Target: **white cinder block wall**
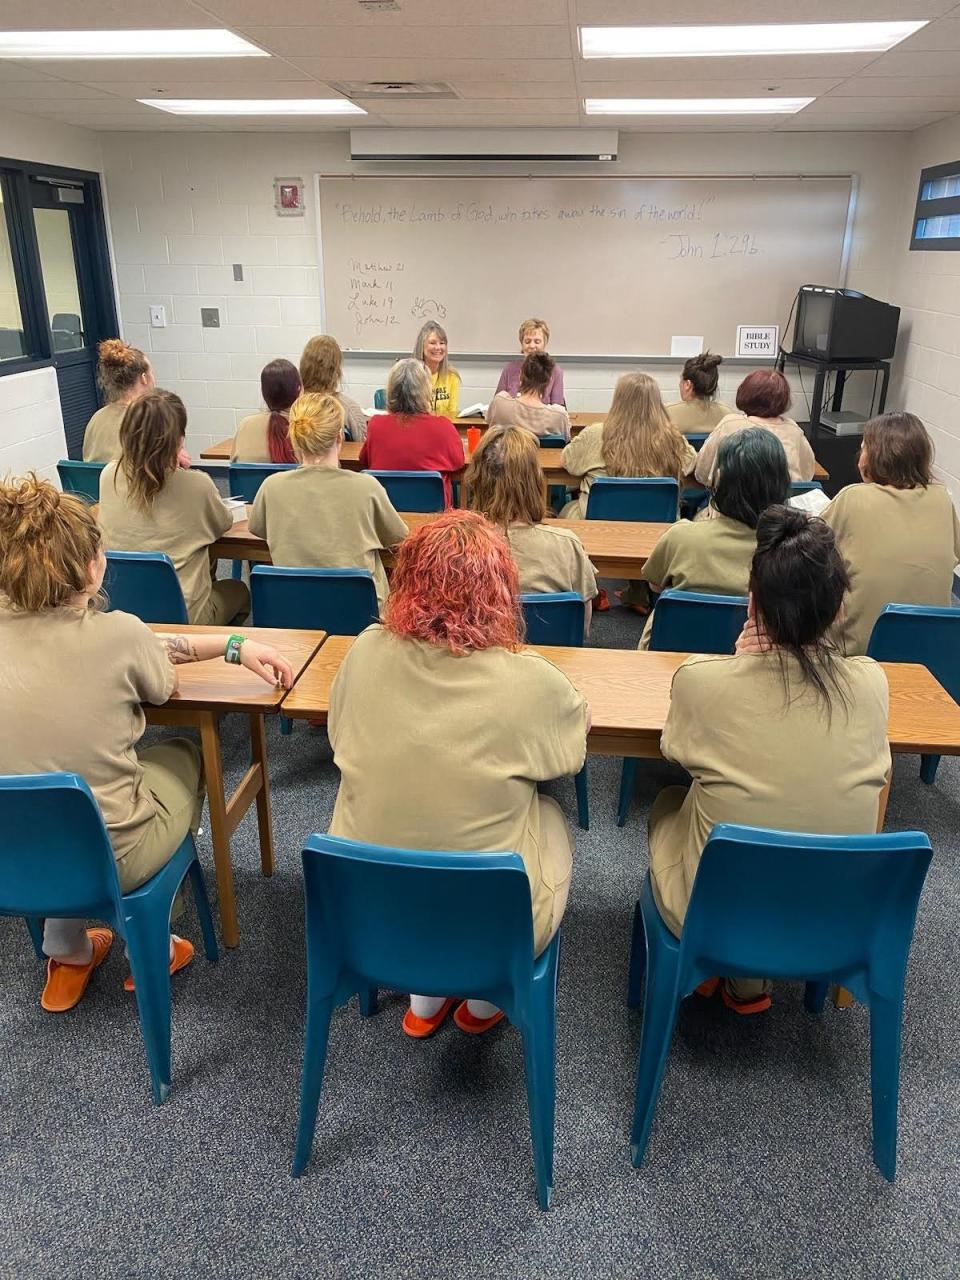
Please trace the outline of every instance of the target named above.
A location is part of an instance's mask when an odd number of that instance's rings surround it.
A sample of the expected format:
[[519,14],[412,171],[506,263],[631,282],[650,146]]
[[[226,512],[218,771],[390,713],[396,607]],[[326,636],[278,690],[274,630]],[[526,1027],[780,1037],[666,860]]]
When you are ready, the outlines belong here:
[[[350,165],[347,133],[199,134],[102,134],[101,141],[123,334],[151,355],[159,382],[182,395],[189,412],[188,446],[194,453],[233,432],[239,418],[259,407],[259,372],[266,360],[282,355],[296,361],[308,336],[321,331],[319,270],[312,180],[315,173],[342,174],[376,168]],[[850,269],[850,285],[884,298],[890,294],[890,247],[897,226],[898,165],[905,138],[900,134],[668,135],[622,135],[621,173],[858,173],[860,188]],[[625,366],[599,361],[569,368],[565,382],[572,410],[606,409],[616,380]],[[345,389],[367,408],[385,379],[389,361],[346,357]],[[499,363],[461,358],[462,404],[488,400],[496,385]],[[273,178],[300,175],[307,184],[307,215],[302,218],[278,217],[274,210]],[[678,373],[675,363],[647,367],[673,399]],[[722,376],[720,395],[730,400],[746,369],[737,366]],[[199,323],[202,305],[220,308],[221,329],[203,329]],[[518,301],[519,313],[504,314],[504,348],[509,349],[524,308]],[[167,328],[150,328],[148,310],[154,303],[166,307]],[[446,165],[440,172],[477,172],[468,165]],[[233,281],[233,262],[244,265],[244,281]],[[798,414],[802,415],[803,396],[797,384]]]
[[0,476],[20,476],[31,470],[59,485],[56,463],[66,457],[66,446],[56,373],[51,367],[0,377]]
[[927,166],[960,161],[960,116],[910,134],[904,166],[893,300],[903,308],[893,402],[921,417],[935,440],[938,476],[950,487],[955,504],[960,506],[960,251],[909,251],[920,171]]

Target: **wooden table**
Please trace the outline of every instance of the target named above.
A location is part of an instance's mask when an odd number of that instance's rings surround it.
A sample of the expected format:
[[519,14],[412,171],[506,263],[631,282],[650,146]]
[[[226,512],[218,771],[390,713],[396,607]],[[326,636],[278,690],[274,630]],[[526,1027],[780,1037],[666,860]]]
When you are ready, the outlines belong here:
[[[600,577],[635,579],[662,534],[671,525],[648,522],[550,520],[543,522],[551,526],[571,530],[579,539]],[[257,563],[273,563],[266,542],[250,533],[248,521],[238,521],[214,545],[214,554],[220,559],[245,560]],[[437,518],[438,513],[399,513],[409,529],[413,530]],[[392,564],[392,556],[387,552],[383,558],[387,565]]]
[[[576,435],[587,426],[597,422],[605,422],[609,410],[600,411],[568,412],[572,434]],[[461,433],[465,432],[469,427],[480,427],[482,431],[487,429],[487,421],[481,417],[461,417],[453,420],[454,424]]]
[[[209,805],[211,838],[220,905],[222,935],[226,946],[235,947],[239,940],[230,839],[252,803],[256,800],[263,875],[271,875],[275,869],[264,723],[264,714],[278,714],[284,694],[244,668],[216,660],[178,665],[179,688],[163,707],[144,706],[147,721],[152,724],[191,726],[199,729]],[[248,716],[251,739],[251,764],[232,796],[226,798],[219,731],[220,716],[234,711]],[[325,640],[326,632],[242,627],[243,635],[274,647],[290,662],[296,680]],[[151,624],[152,631],[182,634],[227,634],[227,627]]]

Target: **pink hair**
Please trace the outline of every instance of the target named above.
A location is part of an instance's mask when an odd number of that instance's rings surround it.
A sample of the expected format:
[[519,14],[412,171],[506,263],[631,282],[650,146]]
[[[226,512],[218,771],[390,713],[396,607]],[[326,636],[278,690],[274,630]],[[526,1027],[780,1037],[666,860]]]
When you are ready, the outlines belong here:
[[419,639],[457,654],[499,646],[515,651],[520,648],[523,622],[519,599],[518,571],[506,538],[480,514],[457,509],[446,513],[415,531],[399,545],[384,617],[384,627],[398,635]]

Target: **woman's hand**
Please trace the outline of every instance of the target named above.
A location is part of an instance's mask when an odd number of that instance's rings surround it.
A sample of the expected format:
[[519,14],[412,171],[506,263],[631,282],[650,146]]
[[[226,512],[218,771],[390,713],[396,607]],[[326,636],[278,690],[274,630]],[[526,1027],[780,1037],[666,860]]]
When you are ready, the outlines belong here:
[[192,459],[185,447],[181,447],[177,455],[177,463],[179,468],[184,469],[189,469],[192,464]]
[[769,652],[773,647],[772,643],[766,633],[758,624],[755,618],[748,618],[735,644],[735,654],[755,654]]
[[281,684],[284,689],[291,689],[294,679],[291,665],[276,649],[247,638],[239,649],[241,665],[259,676],[266,682],[273,685]]

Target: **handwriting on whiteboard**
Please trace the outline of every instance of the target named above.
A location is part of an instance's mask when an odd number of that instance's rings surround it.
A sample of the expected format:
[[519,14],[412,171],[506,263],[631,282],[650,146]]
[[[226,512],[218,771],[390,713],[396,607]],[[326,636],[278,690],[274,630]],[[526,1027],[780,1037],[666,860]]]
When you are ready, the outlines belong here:
[[756,256],[763,252],[754,233],[744,232],[733,234],[717,232],[707,239],[686,233],[674,233],[662,239],[661,244],[667,247],[667,260],[707,261],[740,256]]
[[606,205],[593,202],[582,205],[564,205],[551,209],[539,203],[527,206],[478,201],[459,201],[448,204],[421,204],[415,201],[394,204],[351,202],[336,202],[337,215],[342,223],[357,225],[475,224],[489,226],[525,223],[570,222],[603,220],[613,222],[694,224],[703,222],[705,208],[716,200],[714,195],[699,200],[673,204],[646,201],[634,206],[622,204]]

